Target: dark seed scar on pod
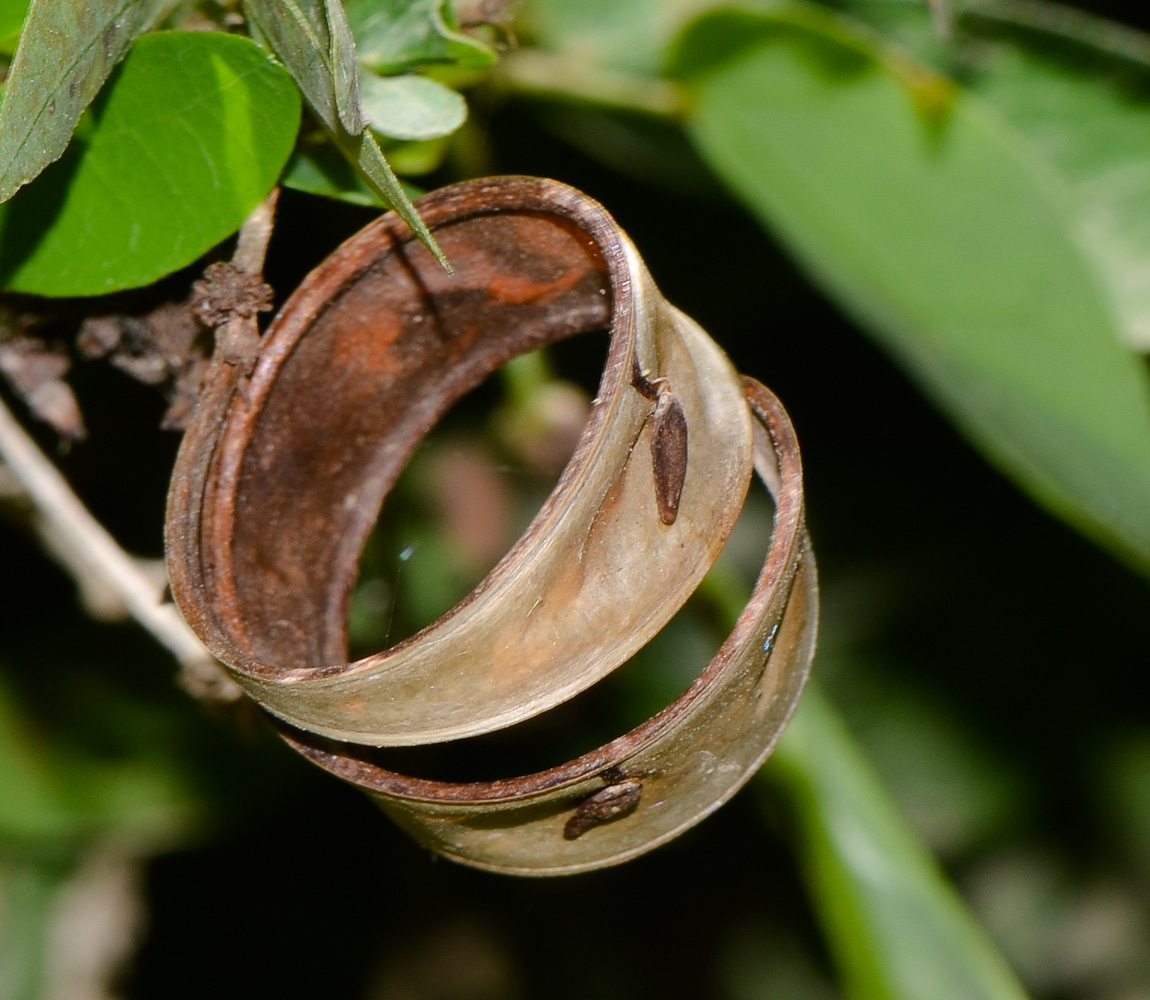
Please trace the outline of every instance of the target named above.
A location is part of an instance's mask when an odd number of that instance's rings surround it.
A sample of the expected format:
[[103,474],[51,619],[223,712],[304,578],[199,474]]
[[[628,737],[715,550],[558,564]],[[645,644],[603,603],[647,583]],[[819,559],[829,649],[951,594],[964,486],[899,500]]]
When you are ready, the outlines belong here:
[[652,422],[651,445],[656,496],[661,522],[669,526],[676,520],[687,469],[688,445],[688,430],[683,408],[665,378],[649,380],[640,370],[633,373],[632,386],[646,398],[653,400],[655,404],[650,418]]
[[564,826],[563,837],[568,840],[577,839],[592,828],[614,820],[632,812],[638,805],[641,793],[641,780],[633,777],[612,776],[611,771],[618,770],[613,768],[601,776],[612,783],[583,800]]

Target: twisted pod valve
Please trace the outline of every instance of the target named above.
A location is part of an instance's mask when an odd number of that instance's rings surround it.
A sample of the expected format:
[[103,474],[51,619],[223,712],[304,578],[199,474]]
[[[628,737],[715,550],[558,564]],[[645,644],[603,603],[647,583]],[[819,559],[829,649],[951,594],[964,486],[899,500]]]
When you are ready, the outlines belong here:
[[[705,331],[663,299],[629,240],[600,205],[566,185],[534,178],[502,177],[463,183],[429,194],[416,205],[456,270],[449,277],[397,217],[389,213],[348,240],[304,279],[261,340],[252,370],[216,358],[175,466],[167,516],[168,567],[174,596],[188,623],[294,748],[321,767],[367,791],[401,826],[435,851],[480,868],[531,875],[570,873],[622,862],[678,835],[729,799],[766,758],[794,709],[809,670],[817,625],[817,582],[804,521],[799,451],[787,414],[766,387],[738,375]],[[471,593],[423,631],[382,652],[348,663],[346,621],[361,552],[387,494],[410,455],[453,403],[511,357],[574,334],[607,327],[611,337],[597,399],[574,453],[552,493],[520,539]],[[663,627],[701,583],[734,526],[755,471],[776,500],[772,542],[751,598],[713,660],[680,697],[636,729],[557,768],[497,781],[454,783],[405,776],[378,766],[368,748],[458,740],[514,725],[570,699],[619,667]]]

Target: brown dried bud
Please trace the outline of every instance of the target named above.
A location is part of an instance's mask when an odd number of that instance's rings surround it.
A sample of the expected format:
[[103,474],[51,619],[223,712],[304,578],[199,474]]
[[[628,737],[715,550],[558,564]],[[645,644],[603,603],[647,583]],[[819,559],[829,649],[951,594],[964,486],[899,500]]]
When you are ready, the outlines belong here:
[[62,380],[72,363],[60,345],[50,345],[40,338],[25,336],[17,336],[0,343],[0,370],[37,419],[49,424],[68,442],[80,441],[86,437],[86,431],[78,404],[70,386]]

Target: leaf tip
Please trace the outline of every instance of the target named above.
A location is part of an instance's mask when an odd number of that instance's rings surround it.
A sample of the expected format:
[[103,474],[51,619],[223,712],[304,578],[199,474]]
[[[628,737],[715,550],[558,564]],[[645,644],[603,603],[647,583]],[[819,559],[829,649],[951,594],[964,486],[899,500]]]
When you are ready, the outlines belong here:
[[429,233],[424,241],[426,246],[435,257],[448,275],[454,275],[454,268],[445,254],[442,249]]

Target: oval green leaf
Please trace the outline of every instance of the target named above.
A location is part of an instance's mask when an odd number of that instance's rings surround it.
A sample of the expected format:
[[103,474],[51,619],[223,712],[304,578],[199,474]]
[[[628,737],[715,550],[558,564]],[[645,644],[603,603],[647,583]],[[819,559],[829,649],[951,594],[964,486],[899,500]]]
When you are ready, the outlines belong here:
[[[1150,352],[1150,35],[1077,9],[1069,16],[1055,8],[981,4],[964,10],[960,25],[969,42],[956,47],[938,41],[925,6],[874,0],[851,0],[850,12],[930,64],[952,65],[957,57],[965,85],[997,110],[1065,184],[1080,244],[1094,265],[1099,280],[1108,293],[1125,342],[1136,349]],[[1003,21],[1014,30],[1001,31]]]
[[164,32],[142,37],[83,121],[66,155],[0,210],[0,285],[8,289],[50,296],[92,295],[145,285],[185,265],[234,232],[274,184],[291,151],[299,123],[299,95],[290,77],[252,42],[242,37],[206,32]]
[[810,7],[797,5],[776,16],[717,14],[703,20],[684,38],[679,59],[694,75],[697,99],[690,127],[702,154],[745,204],[793,250],[813,275],[882,343],[979,447],[1038,500],[1146,571],[1150,566],[1150,394],[1139,360],[1122,347],[1112,308],[1077,236],[1065,185],[1000,114],[971,94],[955,90],[907,57],[874,52],[870,38]]
[[361,77],[361,92],[364,112],[372,129],[383,136],[404,140],[427,140],[451,134],[463,124],[467,115],[466,102],[460,94],[436,80],[414,75],[383,77],[365,71]]
[[477,40],[458,32],[450,0],[346,0],[347,17],[355,37],[360,60],[378,73],[400,73],[431,63],[450,63],[469,68],[486,68],[494,62],[494,52]]

